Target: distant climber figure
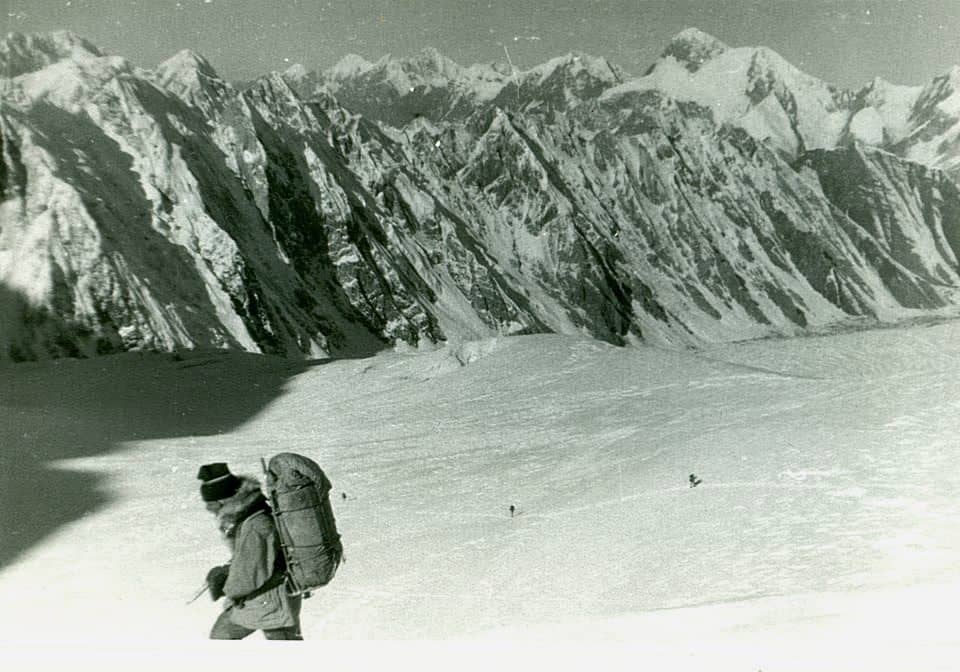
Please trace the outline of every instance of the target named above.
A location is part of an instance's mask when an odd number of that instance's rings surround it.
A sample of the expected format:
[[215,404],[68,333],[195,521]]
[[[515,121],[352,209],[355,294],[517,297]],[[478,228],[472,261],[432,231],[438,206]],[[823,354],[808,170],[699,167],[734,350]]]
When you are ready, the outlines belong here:
[[511,518],[515,516],[516,509],[515,505],[511,504],[509,508],[509,510]]
[[345,500],[347,499],[347,494],[344,492],[342,492],[341,495],[342,495],[342,499]]
[[690,474],[689,479],[690,487],[692,488],[697,486],[702,483],[702,479],[698,478],[695,474]]

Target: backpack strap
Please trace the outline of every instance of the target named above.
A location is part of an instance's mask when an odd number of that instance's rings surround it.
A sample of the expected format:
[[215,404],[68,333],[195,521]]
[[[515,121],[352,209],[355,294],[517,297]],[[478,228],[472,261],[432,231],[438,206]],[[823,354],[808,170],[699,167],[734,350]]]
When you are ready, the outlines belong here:
[[232,598],[235,605],[240,608],[244,607],[245,602],[255,598],[283,584],[286,579],[286,572],[284,570],[274,574],[263,584],[249,593],[239,598]]

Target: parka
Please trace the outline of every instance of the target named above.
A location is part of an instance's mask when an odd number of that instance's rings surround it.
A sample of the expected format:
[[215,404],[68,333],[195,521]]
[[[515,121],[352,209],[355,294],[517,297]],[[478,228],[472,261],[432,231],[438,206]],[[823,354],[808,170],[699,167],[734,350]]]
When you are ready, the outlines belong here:
[[232,556],[224,589],[231,620],[236,624],[250,629],[261,630],[299,626],[301,598],[289,596],[283,583],[261,594],[247,599],[247,597],[284,569],[282,550],[268,503],[256,481],[248,477],[241,477],[242,484],[236,495],[226,500],[217,515],[221,532],[231,549]]

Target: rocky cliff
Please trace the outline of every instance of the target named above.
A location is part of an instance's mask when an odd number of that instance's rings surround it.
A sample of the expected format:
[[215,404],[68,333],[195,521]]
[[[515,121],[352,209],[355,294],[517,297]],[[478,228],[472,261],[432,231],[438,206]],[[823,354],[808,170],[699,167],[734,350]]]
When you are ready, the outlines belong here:
[[[297,356],[355,355],[397,343],[419,344],[487,335],[545,331],[582,333],[614,343],[641,341],[683,345],[804,332],[852,320],[878,322],[952,309],[957,304],[960,194],[950,173],[957,165],[953,75],[915,89],[874,82],[859,92],[840,92],[794,69],[769,50],[734,50],[696,31],[684,31],[644,77],[632,79],[604,60],[573,54],[525,72],[494,66],[461,67],[430,50],[412,58],[369,63],[353,56],[324,74],[298,69],[263,77],[241,90],[222,79],[202,56],[183,51],[153,70],[141,69],[68,33],[9,37],[0,47],[0,150],[0,359],[90,355],[129,349],[232,348]],[[720,87],[710,68],[735,62],[745,69]]]

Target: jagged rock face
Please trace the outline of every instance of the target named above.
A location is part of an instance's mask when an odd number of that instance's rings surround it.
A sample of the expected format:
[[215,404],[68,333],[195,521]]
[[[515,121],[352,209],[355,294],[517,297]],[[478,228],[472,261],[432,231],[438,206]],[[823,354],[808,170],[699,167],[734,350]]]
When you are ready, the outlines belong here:
[[943,173],[912,163],[906,163],[885,152],[858,147],[827,151],[815,151],[803,156],[803,164],[815,170],[821,187],[833,205],[844,212],[843,224],[863,241],[861,249],[899,304],[910,307],[925,308],[945,303],[939,288],[959,288],[957,254],[960,249],[960,212],[957,208],[960,192],[956,182]]
[[898,129],[901,139],[890,146],[891,151],[911,160],[948,171],[955,177],[960,176],[960,67],[955,67],[948,73],[935,79],[921,90],[913,103],[905,127]]
[[372,64],[357,56],[347,57],[329,71],[309,73],[296,66],[284,74],[288,83],[305,101],[317,96],[332,95],[344,107],[369,119],[400,127],[420,118],[460,122],[479,112],[497,108],[518,110],[531,107],[567,110],[586,100],[595,98],[607,89],[623,81],[623,72],[607,61],[583,54],[572,53],[526,71],[519,71],[506,64],[476,65],[464,69],[432,49],[426,49],[416,56],[396,59],[388,57]]
[[68,58],[78,60],[103,57],[103,53],[98,50],[94,45],[74,34],[66,31],[59,31],[47,34],[29,35],[13,33],[0,43],[0,70],[5,78],[14,78],[27,73],[31,73]]
[[[241,91],[222,80],[202,57],[183,51],[150,73],[95,51],[67,33],[48,39],[14,37],[0,55],[16,54],[19,74],[4,83],[0,122],[0,359],[90,354],[120,350],[222,347],[307,357],[368,352],[398,341],[413,344],[502,333],[542,332],[585,333],[619,345],[633,340],[684,345],[800,332],[853,319],[889,320],[955,305],[960,194],[949,176],[882,151],[844,145],[843,137],[870,135],[871,119],[835,125],[832,148],[810,149],[803,114],[827,101],[837,115],[847,97],[809,83],[808,98],[769,73],[784,70],[767,52],[752,60],[750,81],[758,106],[777,100],[790,150],[746,124],[717,124],[717,109],[650,85],[657,72],[632,85],[604,61],[571,54],[520,74],[461,68],[432,51],[404,62],[347,60],[320,87],[302,70],[264,77]],[[684,76],[698,76],[732,50],[687,30],[668,57],[697,60]],[[861,111],[875,105],[899,124],[915,112],[884,105],[893,95],[878,84],[858,98]],[[416,106],[436,95],[444,101],[436,114],[408,115],[417,93],[393,86],[400,81],[426,84]],[[343,106],[340,96],[371,106],[369,116]],[[942,103],[948,87],[942,86],[927,97]],[[884,142],[914,137],[903,132],[883,135]],[[384,85],[395,93],[380,101]]]
[[[2,119],[4,216],[0,239],[0,276],[4,289],[2,335],[4,355],[16,359],[52,355],[100,353],[132,348],[235,347],[253,351],[324,354],[358,330],[354,320],[326,308],[331,298],[308,289],[314,278],[303,279],[279,251],[271,222],[266,220],[241,175],[229,167],[229,158],[211,137],[212,121],[200,109],[155,86],[145,73],[115,66],[108,58],[77,64],[71,60],[56,62],[57,87],[46,87],[50,67],[12,80],[12,104],[3,106]],[[371,333],[351,339],[360,347],[372,348],[378,339]],[[57,98],[65,89],[71,92],[66,102]]]
[[433,49],[427,49],[412,58],[395,59],[389,56],[371,64],[355,54],[347,57],[327,72],[307,72],[296,66],[285,73],[285,79],[302,99],[311,100],[318,96],[334,95],[339,103],[357,114],[399,127],[419,117],[437,120],[444,118],[462,119],[470,114],[481,101],[490,100],[506,83],[508,76],[494,68],[462,68]]

